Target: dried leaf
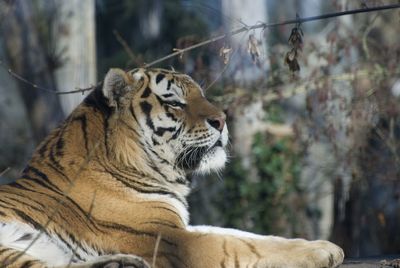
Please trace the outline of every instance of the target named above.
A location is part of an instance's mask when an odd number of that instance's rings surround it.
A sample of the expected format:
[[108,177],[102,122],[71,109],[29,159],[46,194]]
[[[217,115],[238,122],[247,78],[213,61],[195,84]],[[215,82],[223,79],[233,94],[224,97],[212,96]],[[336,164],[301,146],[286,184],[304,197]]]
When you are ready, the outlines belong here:
[[285,56],[284,62],[289,66],[290,71],[295,72],[300,71],[300,66],[297,60],[297,54],[295,50],[294,50],[287,52]]
[[232,48],[223,46],[223,48],[222,46],[219,52],[219,56],[222,57],[223,61],[225,65],[229,63],[230,55],[232,52]]
[[297,49],[302,49],[303,39],[303,35],[304,35],[302,30],[301,29],[301,28],[296,26],[296,27],[293,28],[290,36],[288,40],[288,43],[293,47]]
[[[297,24],[292,30],[290,36],[288,40],[289,45],[292,47],[291,51],[287,52],[284,59],[285,63],[289,66],[290,71],[295,72],[300,71],[300,66],[297,59],[299,53],[302,49],[303,43],[303,36],[304,34],[300,26],[300,24]],[[298,14],[297,17],[299,18]]]
[[259,46],[261,43],[262,42],[258,41],[254,35],[255,34],[250,34],[249,37],[247,44],[248,44],[248,52],[251,56],[253,63],[257,65],[259,68],[261,65],[260,58],[261,54],[260,51]]

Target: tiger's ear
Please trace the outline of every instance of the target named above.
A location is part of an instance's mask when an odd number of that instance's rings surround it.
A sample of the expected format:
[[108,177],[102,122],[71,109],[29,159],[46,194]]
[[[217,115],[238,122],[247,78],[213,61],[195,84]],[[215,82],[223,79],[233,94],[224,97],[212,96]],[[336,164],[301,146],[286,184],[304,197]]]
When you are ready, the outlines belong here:
[[121,99],[131,88],[130,86],[132,82],[131,79],[126,72],[121,69],[115,68],[109,70],[105,77],[102,90],[104,95],[108,100],[109,105],[112,107],[116,107],[120,103]]

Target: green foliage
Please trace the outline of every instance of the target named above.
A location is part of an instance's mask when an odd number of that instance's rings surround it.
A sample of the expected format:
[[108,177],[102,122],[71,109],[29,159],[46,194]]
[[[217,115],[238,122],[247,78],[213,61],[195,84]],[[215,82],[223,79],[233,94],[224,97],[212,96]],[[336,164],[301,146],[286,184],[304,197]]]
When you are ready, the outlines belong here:
[[235,159],[228,167],[224,175],[225,189],[219,201],[219,205],[222,209],[226,226],[244,229],[259,233],[271,233],[278,234],[287,233],[287,226],[290,224],[293,212],[291,206],[288,201],[291,194],[299,191],[298,183],[298,179],[300,175],[300,166],[299,158],[294,149],[293,142],[287,138],[275,139],[267,135],[259,133],[254,138],[253,149],[254,165],[256,169],[256,173],[244,169],[239,159]]

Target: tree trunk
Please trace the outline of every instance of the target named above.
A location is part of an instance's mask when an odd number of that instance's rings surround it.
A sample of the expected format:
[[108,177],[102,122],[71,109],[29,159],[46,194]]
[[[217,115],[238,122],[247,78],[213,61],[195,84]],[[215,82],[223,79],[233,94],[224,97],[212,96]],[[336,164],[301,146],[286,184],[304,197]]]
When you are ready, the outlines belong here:
[[[96,55],[95,32],[95,5],[94,0],[71,0],[67,1],[61,0],[53,0],[58,14],[55,19],[52,29],[56,51],[61,54],[62,60],[60,67],[56,69],[55,74],[57,86],[60,91],[70,91],[79,88],[86,88],[96,84]],[[60,95],[60,100],[62,108],[65,114],[69,114],[83,99],[89,92],[82,94],[76,94]]]

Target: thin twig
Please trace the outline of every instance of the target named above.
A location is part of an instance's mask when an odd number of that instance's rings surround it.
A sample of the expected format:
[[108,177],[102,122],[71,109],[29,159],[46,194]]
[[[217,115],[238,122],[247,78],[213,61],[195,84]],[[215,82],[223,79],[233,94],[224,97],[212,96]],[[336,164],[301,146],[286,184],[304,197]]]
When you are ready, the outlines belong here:
[[57,95],[63,95],[77,93],[81,93],[83,94],[84,92],[92,90],[96,88],[96,87],[101,85],[102,83],[102,81],[101,81],[96,84],[96,85],[85,88],[78,89],[70,91],[55,91],[54,93]]
[[[159,63],[183,54],[184,53],[220,40],[222,39],[248,31],[258,29],[263,29],[280,26],[292,24],[297,24],[307,22],[327,19],[341,16],[385,10],[394,9],[400,8],[400,4],[394,4],[390,5],[387,5],[375,7],[358,9],[331,13],[315,16],[303,18],[298,18],[275,23],[258,23],[254,25],[250,26],[246,26],[236,29],[232,31],[212,38],[188,47],[181,49],[163,57],[146,64],[145,63],[143,67],[147,68]],[[91,87],[69,91],[61,92],[54,90],[43,88],[31,82],[12,71],[11,69],[6,67],[0,59],[0,64],[14,77],[30,85],[35,88],[48,92],[61,95],[64,94],[82,93],[91,90],[95,87]],[[101,85],[101,82],[97,83]]]
[[155,268],[156,268],[156,259],[159,246],[161,239],[161,233],[159,233],[157,237],[157,238],[154,251],[153,255],[152,266],[150,267]]
[[[231,54],[230,59],[229,57],[229,62],[225,65],[221,72],[219,72],[217,76],[214,79],[205,89],[205,91],[206,91],[212,87],[222,76],[226,71],[228,67],[228,65],[232,60],[235,56],[238,50],[239,50],[239,46],[235,48]],[[242,35],[244,36],[241,38],[239,43],[241,43],[246,35]]]
[[375,15],[374,17],[366,28],[363,34],[362,39],[362,45],[364,52],[366,56],[366,59],[368,60],[370,59],[370,55],[367,38],[369,33],[370,33],[373,27],[375,22],[378,17],[378,15]]
[[117,30],[113,30],[113,34],[114,34],[117,40],[121,45],[124,49],[125,51],[128,55],[131,60],[131,61],[135,61],[135,57],[133,52],[125,40],[119,33]]
[[12,168],[8,167],[7,168],[0,172],[0,177],[1,177],[8,172],[8,171]]
[[262,29],[292,24],[296,24],[313,21],[328,19],[330,18],[348,15],[377,11],[400,8],[400,4],[394,4],[392,5],[388,5],[376,7],[351,10],[331,13],[315,16],[303,18],[298,18],[275,23],[258,23],[254,25],[250,26],[244,26],[240,28],[234,30],[228,33],[222,34],[194,45],[187,47],[163,57],[151,62],[144,65],[145,68],[150,67],[156,64],[164,61],[171,58],[178,56],[183,53],[223,39],[229,36],[233,36],[238,34],[244,32],[257,29]]
[[1,59],[0,60],[0,66],[2,66],[11,76],[24,83],[36,89],[38,89],[46,92],[51,93],[58,95],[70,94],[77,93],[82,93],[82,94],[87,91],[89,91],[93,89],[97,86],[102,84],[101,83],[103,82],[96,83],[98,84],[95,86],[91,86],[87,88],[83,88],[70,91],[59,91],[46,88],[40,86],[32,82],[27,79],[16,73],[10,68],[7,67]]

